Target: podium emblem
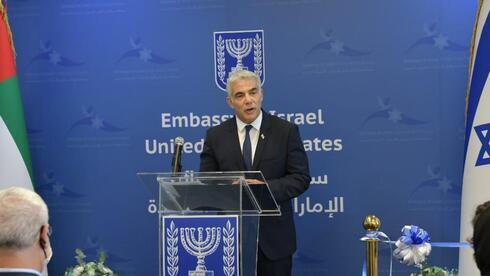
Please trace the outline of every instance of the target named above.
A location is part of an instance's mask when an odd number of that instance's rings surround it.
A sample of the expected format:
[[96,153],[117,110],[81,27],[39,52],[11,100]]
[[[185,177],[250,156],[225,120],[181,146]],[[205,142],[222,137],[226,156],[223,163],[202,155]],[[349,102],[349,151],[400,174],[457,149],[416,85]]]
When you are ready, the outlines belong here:
[[215,83],[221,90],[226,91],[226,82],[229,74],[237,70],[243,70],[243,69],[254,72],[259,76],[262,86],[265,80],[265,67],[264,44],[264,30],[247,30],[245,31],[214,32],[214,44],[215,66]]
[[228,276],[239,275],[238,266],[238,259],[239,255],[238,244],[238,216],[166,216],[162,218],[162,256],[163,274],[173,276],[179,275],[198,276],[214,276],[223,275]]

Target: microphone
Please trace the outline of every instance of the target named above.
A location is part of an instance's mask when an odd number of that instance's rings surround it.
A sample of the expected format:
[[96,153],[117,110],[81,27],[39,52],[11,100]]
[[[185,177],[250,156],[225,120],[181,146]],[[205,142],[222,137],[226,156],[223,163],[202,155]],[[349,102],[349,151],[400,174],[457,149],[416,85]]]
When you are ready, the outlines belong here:
[[184,138],[180,137],[176,137],[174,141],[175,147],[175,148],[172,160],[172,173],[174,173],[174,174],[182,171],[182,167],[181,160],[182,151],[184,143]]

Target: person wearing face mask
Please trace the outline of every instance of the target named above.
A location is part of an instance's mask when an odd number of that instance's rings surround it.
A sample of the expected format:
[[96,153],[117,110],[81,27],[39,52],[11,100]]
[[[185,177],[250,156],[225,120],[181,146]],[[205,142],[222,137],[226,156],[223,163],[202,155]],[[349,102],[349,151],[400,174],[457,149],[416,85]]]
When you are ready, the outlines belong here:
[[52,256],[52,251],[49,238],[50,234],[50,226],[48,222],[49,218],[47,205],[38,194],[28,189],[17,187],[12,187],[0,191],[0,275],[4,276],[40,276]]

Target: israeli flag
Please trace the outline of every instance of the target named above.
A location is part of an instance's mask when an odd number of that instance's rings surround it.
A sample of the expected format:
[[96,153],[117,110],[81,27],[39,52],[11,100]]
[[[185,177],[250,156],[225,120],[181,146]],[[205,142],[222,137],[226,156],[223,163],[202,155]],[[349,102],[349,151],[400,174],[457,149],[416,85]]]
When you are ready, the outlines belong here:
[[[473,46],[470,69],[470,85],[468,98],[466,131],[465,150],[465,162],[464,166],[462,200],[461,217],[461,227],[460,236],[461,240],[465,240],[471,237],[473,232],[473,228],[471,223],[476,207],[480,204],[490,199],[490,83],[490,79],[489,75],[490,67],[490,23],[488,19],[490,7],[490,0],[480,1],[481,4],[474,36]],[[473,258],[473,250],[469,249],[461,249],[459,261],[459,275],[480,275]]]

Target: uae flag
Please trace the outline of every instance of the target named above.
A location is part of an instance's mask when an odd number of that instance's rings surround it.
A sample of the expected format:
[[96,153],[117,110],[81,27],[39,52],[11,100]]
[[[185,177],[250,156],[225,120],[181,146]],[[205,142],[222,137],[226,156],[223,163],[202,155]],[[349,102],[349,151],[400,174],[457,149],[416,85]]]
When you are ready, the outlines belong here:
[[[481,0],[476,24],[473,37],[473,45],[471,53],[470,68],[470,77],[467,112],[465,151],[465,165],[464,165],[460,236],[461,240],[466,240],[472,236],[473,228],[471,222],[475,212],[476,207],[480,204],[490,199],[490,80],[489,76],[490,68],[490,20],[488,19],[490,7],[490,0]],[[459,275],[480,275],[473,258],[473,250],[469,249],[461,249],[459,261]]]
[[13,42],[7,18],[7,10],[5,5],[0,0],[0,189],[12,186],[18,186],[32,189],[32,170],[23,111],[22,102],[17,79]]

